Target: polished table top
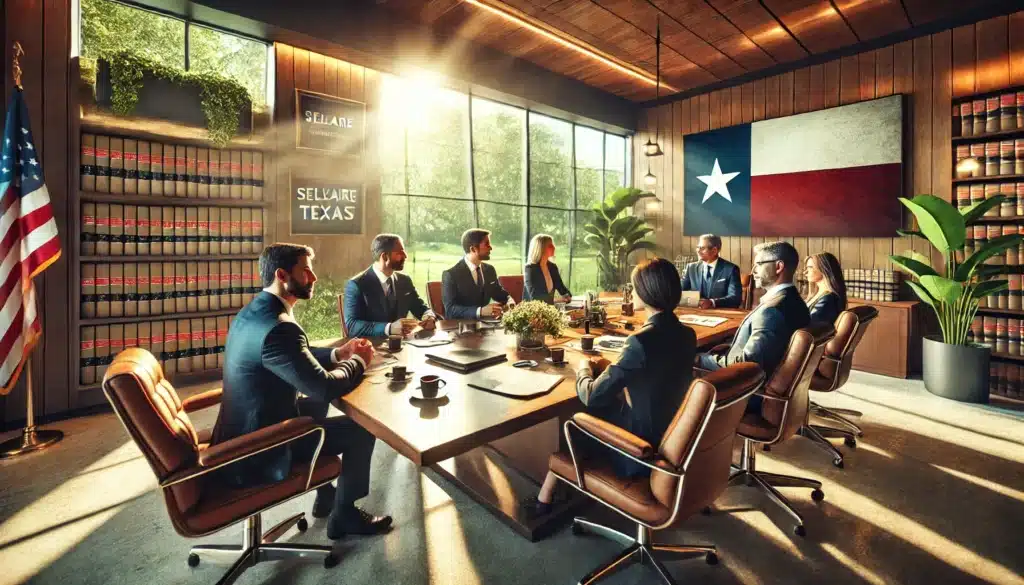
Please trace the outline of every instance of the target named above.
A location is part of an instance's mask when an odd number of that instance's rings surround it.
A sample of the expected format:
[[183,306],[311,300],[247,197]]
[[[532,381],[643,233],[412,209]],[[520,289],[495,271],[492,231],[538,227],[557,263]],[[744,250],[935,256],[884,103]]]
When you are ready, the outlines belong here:
[[[574,389],[575,367],[586,355],[566,345],[564,365],[555,365],[546,361],[548,349],[518,350],[515,335],[505,334],[500,328],[458,333],[459,321],[443,321],[435,336],[450,336],[454,346],[506,352],[508,361],[486,368],[487,373],[500,374],[495,369],[512,368],[511,363],[521,359],[535,359],[540,365],[529,370],[562,375],[564,380],[549,393],[527,400],[506,397],[468,386],[465,375],[428,362],[424,355],[431,348],[419,348],[406,343],[394,354],[379,345],[378,353],[360,385],[334,404],[358,423],[419,466],[432,465],[562,414],[567,414],[582,408]],[[730,339],[745,314],[743,310],[713,310],[677,309],[677,313],[727,317],[727,321],[715,327],[692,326],[697,335],[698,346],[707,347]],[[435,373],[447,382],[444,399],[429,401],[414,400],[410,395],[420,376]],[[631,317],[619,317],[616,306],[608,305],[609,322],[632,322],[637,330],[646,319],[642,311]],[[395,364],[404,364],[411,372],[405,383],[393,383],[385,376]],[[567,329],[559,339],[547,338],[548,347],[555,346],[580,336],[583,331]],[[341,343],[341,338],[314,343],[319,346],[335,346]],[[606,334],[604,329],[592,328],[592,335]],[[615,362],[617,353],[604,353],[605,357]],[[618,327],[618,335],[631,333]]]

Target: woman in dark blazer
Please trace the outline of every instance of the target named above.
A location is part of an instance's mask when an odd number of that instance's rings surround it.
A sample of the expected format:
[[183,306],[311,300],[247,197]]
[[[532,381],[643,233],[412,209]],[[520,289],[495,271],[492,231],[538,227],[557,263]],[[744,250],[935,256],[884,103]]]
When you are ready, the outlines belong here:
[[834,324],[840,313],[846,309],[847,303],[846,287],[841,268],[835,256],[827,252],[823,252],[806,258],[805,273],[810,289],[809,296],[806,300],[812,322],[818,322]]
[[555,255],[555,248],[551,235],[537,234],[531,241],[527,263],[524,269],[524,285],[523,300],[541,300],[551,304],[557,301],[566,301],[571,297],[571,293],[562,280],[557,265],[549,261]]
[[[659,444],[663,435],[682,402],[692,378],[691,365],[696,354],[697,341],[694,330],[681,323],[673,312],[681,296],[680,277],[674,264],[667,259],[657,258],[640,263],[632,273],[631,280],[635,291],[634,300],[637,309],[646,308],[648,319],[640,330],[628,337],[617,363],[613,364],[602,358],[592,358],[581,362],[577,371],[576,390],[588,413],[622,428],[655,445]],[[639,477],[649,475],[650,469],[593,442],[580,441],[578,447],[601,458],[610,459],[617,473],[624,477]],[[549,512],[557,480],[555,476],[549,473],[538,495],[526,501],[528,514],[543,514]]]

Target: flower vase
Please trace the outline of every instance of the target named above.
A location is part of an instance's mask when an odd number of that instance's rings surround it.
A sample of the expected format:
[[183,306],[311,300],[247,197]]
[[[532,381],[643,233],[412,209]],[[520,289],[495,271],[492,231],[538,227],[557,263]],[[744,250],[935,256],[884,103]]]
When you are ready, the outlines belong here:
[[528,350],[544,348],[545,332],[536,331],[530,331],[517,333],[517,346],[521,349]]

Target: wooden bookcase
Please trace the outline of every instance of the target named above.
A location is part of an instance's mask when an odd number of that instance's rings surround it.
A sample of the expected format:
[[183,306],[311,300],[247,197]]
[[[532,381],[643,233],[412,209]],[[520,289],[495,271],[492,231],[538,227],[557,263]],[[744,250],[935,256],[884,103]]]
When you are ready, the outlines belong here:
[[[1007,173],[986,176],[958,177],[955,166],[958,160],[957,148],[973,147],[982,151],[981,145],[1013,140],[1016,147],[1016,142],[1024,140],[1024,125],[1019,112],[1021,107],[1016,101],[1016,94],[1024,91],[1024,86],[1017,86],[995,91],[960,97],[953,100],[953,107],[960,112],[960,106],[1011,94],[1015,95],[1014,106],[1016,114],[1011,128],[1003,129],[1001,117],[998,112],[996,116],[997,129],[976,134],[960,135],[962,117],[954,117],[951,145],[954,166],[952,183],[953,203],[957,204],[957,189],[976,185],[983,186],[995,183],[1014,185],[1016,195],[1021,195],[1024,176],[1021,172],[1021,165],[1016,159],[1013,168],[1006,168]],[[992,355],[995,375],[992,379],[992,397],[1001,400],[1024,402],[1024,351],[1012,354],[1007,351],[997,351],[994,343]],[[1012,214],[979,218],[978,223],[985,226],[999,226],[1000,231],[1015,224],[1024,232],[1024,216],[1020,211],[1024,206],[1019,200]],[[1024,307],[1016,309],[983,306],[977,312],[977,318],[997,318],[1024,320]],[[1014,372],[1012,378],[1019,381],[1012,390],[1006,382],[1007,371],[1011,368],[1020,368],[1019,372]],[[1024,256],[1019,255],[1015,270],[1010,268],[1012,274],[1024,274]],[[986,174],[983,161],[981,174]],[[1015,147],[1012,151],[1015,159],[1017,155]]]
[[[260,249],[275,237],[274,202],[277,172],[274,163],[274,147],[241,136],[222,148],[226,151],[246,151],[262,153],[263,182],[262,199],[203,198],[148,194],[109,193],[83,189],[80,180],[73,181],[70,237],[66,250],[71,256],[73,274],[69,298],[73,308],[72,337],[73,349],[69,361],[74,409],[106,403],[101,388],[102,379],[98,377],[95,383],[83,384],[80,374],[83,328],[88,327],[231,317],[240,310],[239,306],[201,311],[171,312],[137,316],[83,317],[82,312],[82,266],[88,264],[170,263],[219,261],[256,262],[260,253],[251,249],[242,253],[194,255],[166,254],[131,255],[97,254],[84,255],[83,250],[83,204],[110,204],[159,207],[244,209],[259,210],[264,224],[262,232],[264,243],[249,247]],[[195,137],[204,135],[206,130],[177,127],[155,119],[152,124],[140,123],[139,119],[123,120],[108,115],[81,114],[83,107],[72,108],[71,132],[72,136],[71,169],[77,177],[82,164],[82,136],[87,134],[156,142],[171,145],[202,148],[215,148],[210,141]],[[180,372],[169,376],[176,386],[203,382],[221,378],[222,372],[219,367],[190,373]]]

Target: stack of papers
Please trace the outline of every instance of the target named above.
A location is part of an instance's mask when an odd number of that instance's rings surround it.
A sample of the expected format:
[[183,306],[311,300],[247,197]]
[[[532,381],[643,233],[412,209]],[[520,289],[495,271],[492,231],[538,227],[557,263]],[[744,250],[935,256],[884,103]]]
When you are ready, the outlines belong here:
[[724,317],[706,316],[691,314],[687,314],[679,316],[679,321],[684,324],[708,327],[715,327],[727,321],[728,319]]

